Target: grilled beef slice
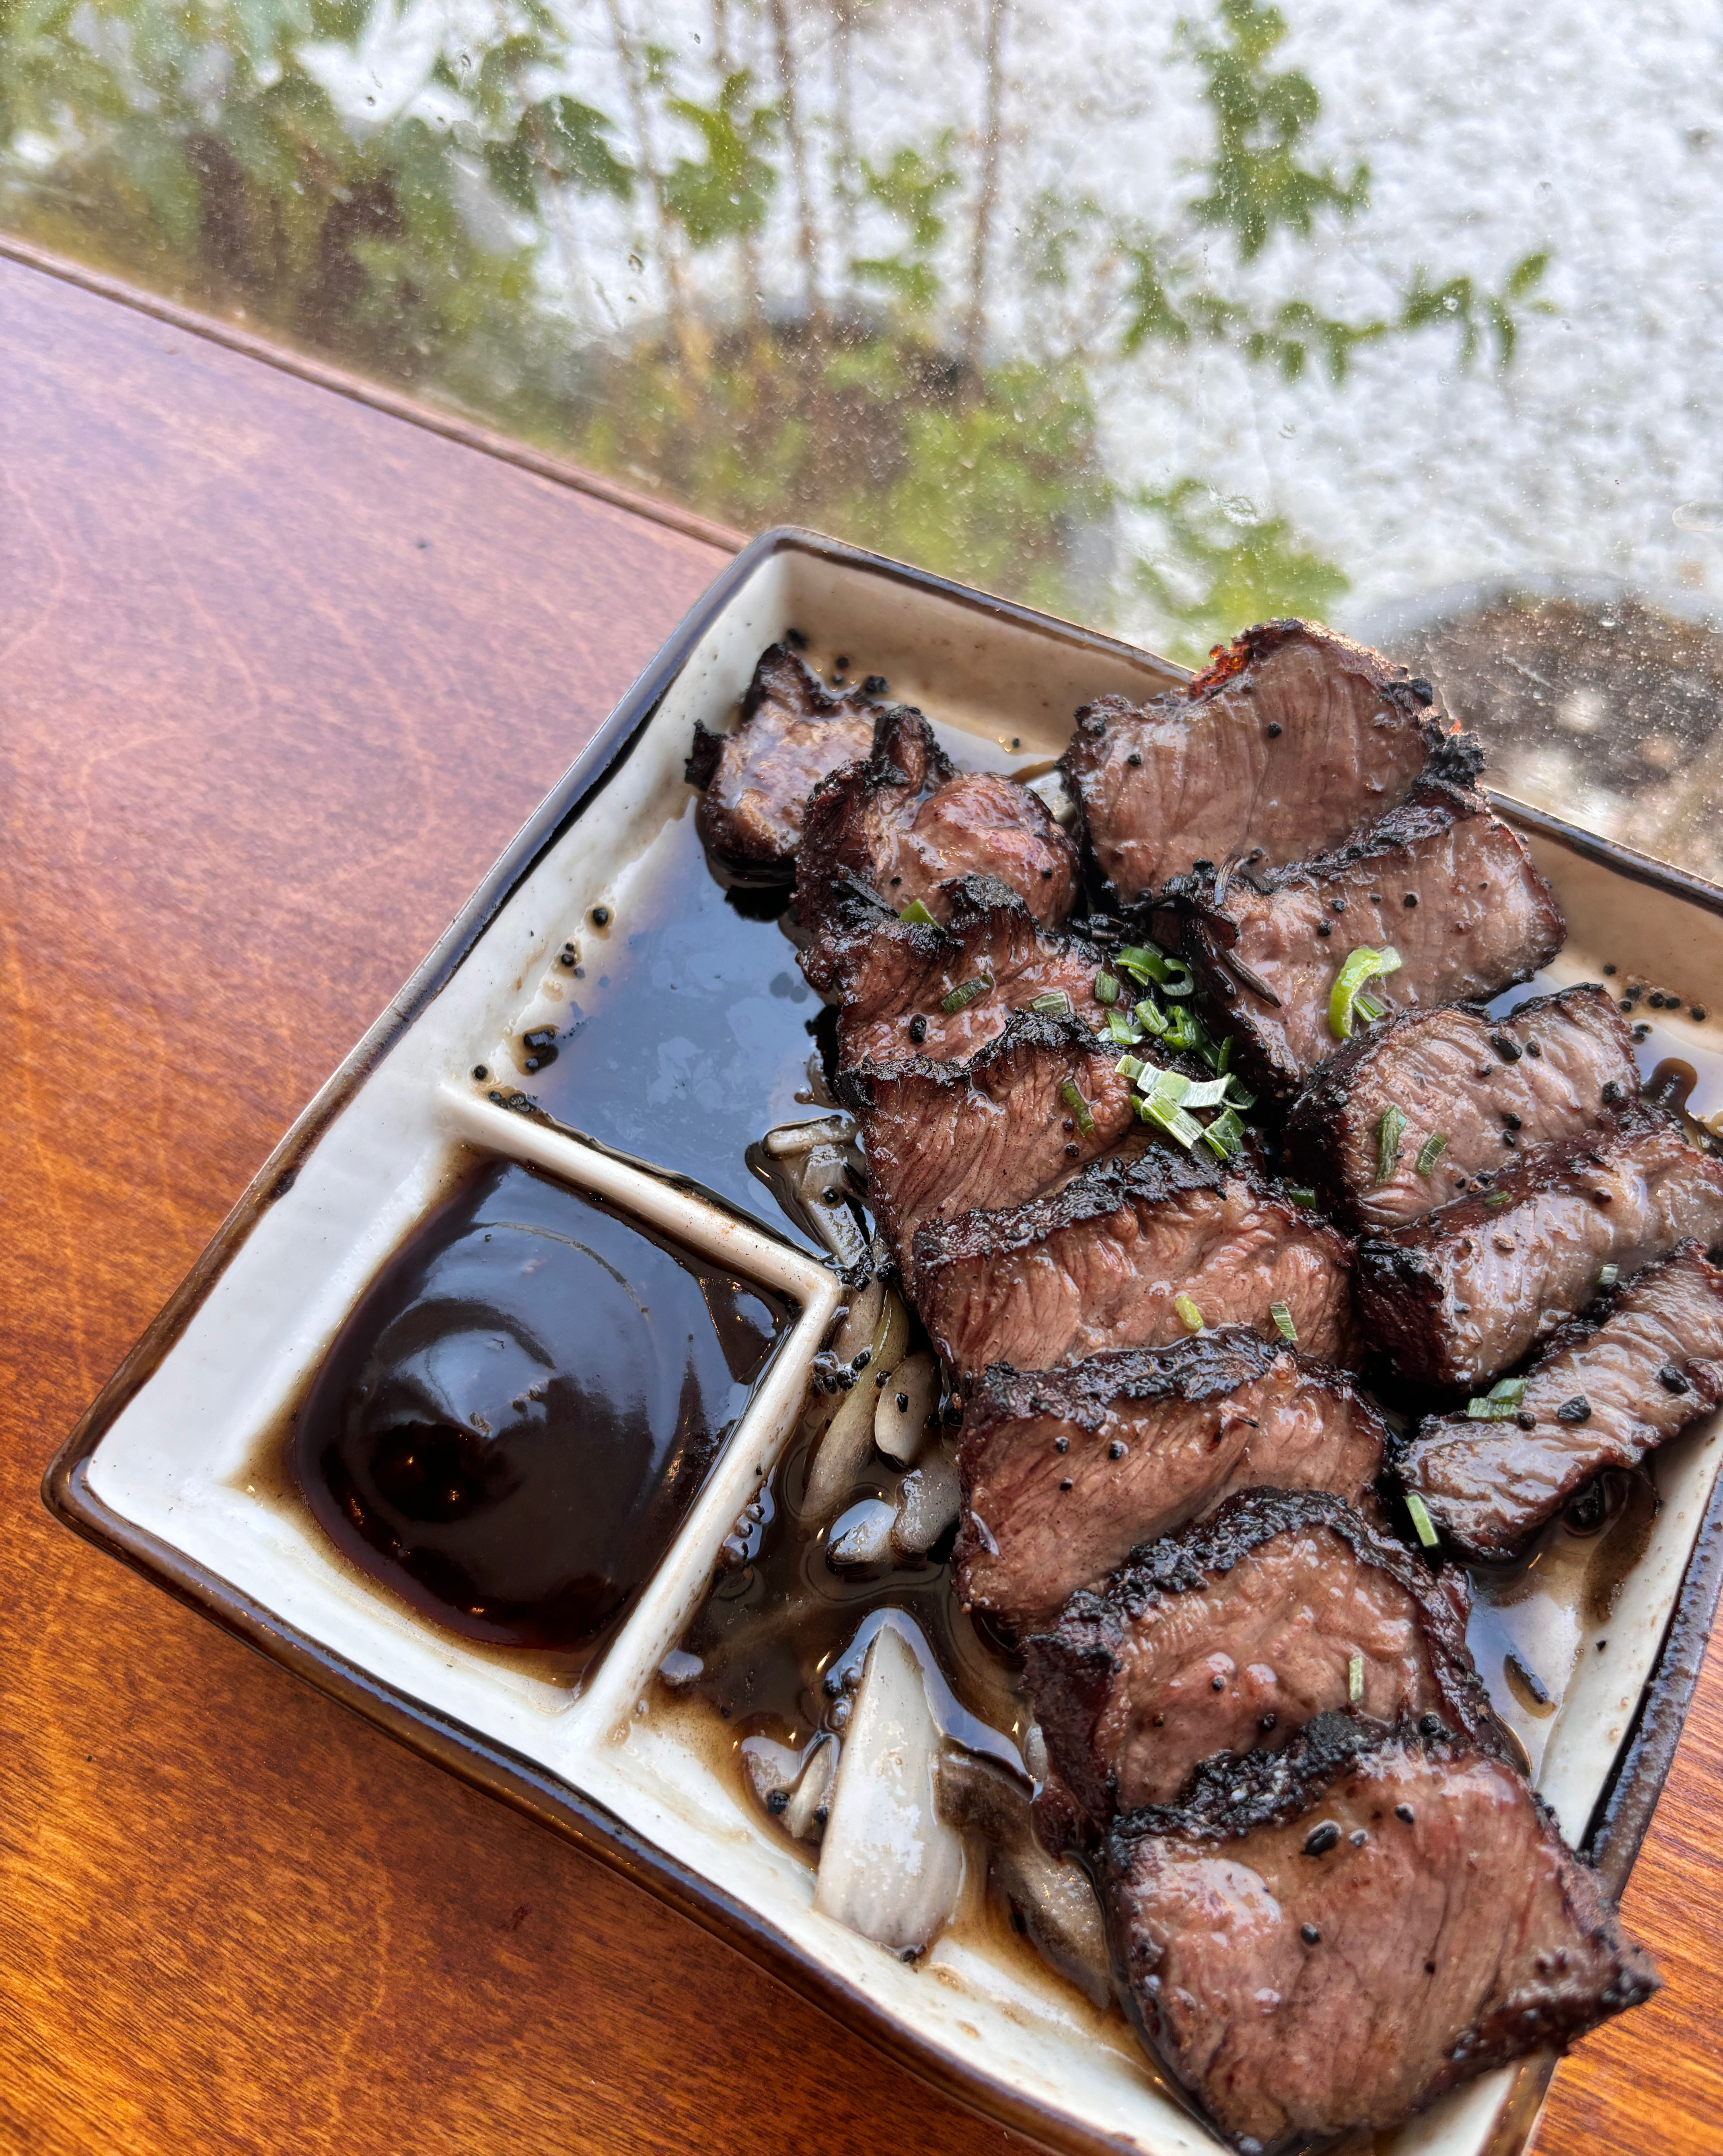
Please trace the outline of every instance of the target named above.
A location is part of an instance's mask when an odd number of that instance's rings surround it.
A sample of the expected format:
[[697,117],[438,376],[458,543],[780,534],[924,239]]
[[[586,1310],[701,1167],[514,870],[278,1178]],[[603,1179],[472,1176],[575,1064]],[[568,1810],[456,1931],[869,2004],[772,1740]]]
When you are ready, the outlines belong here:
[[1135,1158],[1103,1161],[1078,1174],[1060,1192],[1004,1211],[978,1211],[922,1226],[913,1242],[914,1301],[934,1346],[958,1369],[975,1373],[996,1362],[1046,1369],[1110,1350],[1167,1346],[1190,1335],[1175,1301],[1187,1296],[1207,1327],[1247,1324],[1271,1339],[1278,1336],[1270,1307],[1283,1304],[1304,1349],[1324,1359],[1344,1360],[1351,1343],[1350,1243],[1327,1223],[1278,1194],[1237,1162],[1224,1168],[1209,1156],[1154,1142]]
[[1010,1016],[1041,996],[1063,994],[1075,1014],[1098,1029],[1106,1015],[1093,991],[1103,961],[1098,949],[1075,937],[1043,932],[1017,892],[995,877],[975,874],[942,886],[944,926],[904,921],[857,901],[842,913],[842,933],[852,940],[836,963],[845,988],[838,1020],[838,1066],[903,1060],[918,1055],[934,1062],[970,1055],[1003,1029]]
[[1129,1081],[1118,1071],[1119,1050],[1078,1019],[1021,1013],[967,1061],[941,1063],[918,1057],[902,1063],[861,1065],[838,1075],[837,1096],[856,1116],[869,1171],[869,1204],[907,1277],[911,1243],[918,1224],[983,1208],[1010,1207],[1035,1195],[1099,1157],[1136,1123]]
[[[1025,1678],[1060,1789],[1097,1827],[1119,1811],[1173,1799],[1198,1763],[1221,1752],[1280,1748],[1311,1718],[1353,1704],[1381,1720],[1432,1712],[1474,1736],[1494,1728],[1487,1697],[1464,1645],[1465,1595],[1457,1572],[1435,1580],[1420,1557],[1372,1528],[1332,1493],[1256,1489],[1233,1494],[1209,1519],[1139,1550],[1100,1588],[1073,1594],[1052,1629],[1027,1640]],[[1361,1697],[1350,1699],[1354,1658],[1360,1662]]]
[[1257,1486],[1328,1489],[1362,1507],[1381,1468],[1386,1434],[1381,1417],[1345,1374],[1243,1328],[1226,1328],[1161,1349],[1101,1355],[1062,1371],[1018,1372],[1000,1364],[983,1373],[966,1406],[958,1461],[965,1503],[955,1554],[960,1597],[1014,1634],[1050,1619],[1077,1589],[1102,1581],[1137,1545],[1171,1534],[1238,1489]]
[[1249,1070],[1264,1089],[1287,1098],[1340,1045],[1330,1027],[1330,995],[1348,955],[1360,946],[1396,950],[1402,965],[1370,990],[1391,1009],[1489,997],[1529,976],[1558,952],[1566,932],[1556,902],[1520,838],[1491,813],[1482,794],[1444,783],[1421,782],[1406,803],[1348,846],[1257,879],[1268,891],[1239,875],[1191,874],[1167,886],[1182,916],[1180,947],[1212,995],[1220,998]]
[[1723,1163],[1689,1146],[1669,1116],[1643,1104],[1624,1113],[1613,1126],[1517,1162],[1487,1194],[1469,1194],[1425,1219],[1359,1245],[1356,1296],[1362,1327],[1371,1344],[1390,1353],[1402,1375],[1427,1384],[1478,1390],[1595,1299],[1603,1265],[1628,1276],[1692,1235],[1708,1245],[1723,1240]]
[[1453,733],[1432,711],[1430,688],[1371,651],[1315,624],[1283,619],[1248,629],[1185,687],[1139,706],[1108,696],[1080,711],[1063,765],[1083,809],[1088,851],[1118,902],[1129,904],[1201,860],[1286,863],[1323,853],[1397,804],[1426,768],[1466,783],[1478,774],[1483,759],[1474,737]]
[[811,941],[801,960],[810,984],[831,1000],[841,991],[841,963],[851,947],[855,898],[897,914],[917,899],[938,919],[948,901],[940,886],[973,871],[995,876],[1020,893],[1037,922],[1057,923],[1068,913],[1077,889],[1077,850],[1036,794],[1013,780],[993,774],[960,774],[940,747],[922,714],[907,706],[890,706],[880,712],[868,760],[824,780],[810,799],[797,858],[796,911]]
[[1422,1499],[1432,1520],[1463,1557],[1485,1561],[1513,1556],[1593,1475],[1607,1467],[1628,1467],[1723,1400],[1723,1270],[1709,1261],[1700,1242],[1690,1240],[1600,1301],[1592,1317],[1560,1327],[1530,1371],[1514,1415],[1482,1422],[1461,1414],[1426,1419],[1398,1461],[1406,1486]]
[[1110,1836],[1106,1868],[1108,1929],[1126,2001],[1146,2040],[1235,2148],[1250,2156],[1288,2156],[1351,2129],[1379,2132],[1427,2106],[1448,2087],[1516,2057],[1567,2045],[1608,2017],[1651,1997],[1661,1982],[1648,1955],[1623,1935],[1615,1908],[1594,1875],[1563,1844],[1552,1815],[1513,1767],[1462,1737],[1407,1721],[1390,1730],[1347,1715],[1320,1717],[1282,1753],[1213,1760],[1199,1770],[1178,1804],[1122,1820]]
[[697,724],[686,777],[705,791],[697,818],[704,844],[730,868],[762,880],[789,880],[809,797],[821,778],[870,754],[877,705],[856,689],[832,694],[799,656],[783,644],[773,644],[762,654],[742,704],[739,726],[728,737],[711,733]]
[[[1640,1088],[1629,1027],[1605,988],[1591,983],[1528,1001],[1504,1019],[1463,1006],[1407,1011],[1366,1030],[1321,1065],[1298,1098],[1286,1127],[1287,1158],[1330,1215],[1358,1232],[1384,1231],[1412,1220],[1464,1192],[1481,1173],[1492,1177],[1519,1152],[1585,1134],[1638,1098]],[[1391,1110],[1405,1118],[1389,1175],[1379,1180],[1383,1123]],[[1417,1165],[1427,1145],[1439,1136],[1443,1142],[1426,1173]]]

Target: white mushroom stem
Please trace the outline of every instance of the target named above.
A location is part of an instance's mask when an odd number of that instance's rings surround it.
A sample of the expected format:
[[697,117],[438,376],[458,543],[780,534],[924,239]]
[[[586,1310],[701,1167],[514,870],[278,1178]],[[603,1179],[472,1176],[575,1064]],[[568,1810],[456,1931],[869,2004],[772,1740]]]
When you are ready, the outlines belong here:
[[875,1443],[884,1455],[903,1466],[913,1466],[925,1447],[928,1419],[938,1400],[939,1381],[938,1365],[930,1351],[908,1357],[890,1372],[879,1392],[873,1431]]
[[885,1298],[884,1285],[877,1276],[855,1295],[832,1340],[831,1351],[839,1363],[851,1363],[864,1348],[871,1348],[882,1315]]
[[944,1446],[936,1449],[924,1463],[905,1478],[899,1489],[898,1513],[892,1537],[898,1550],[907,1555],[925,1554],[957,1517],[960,1502],[960,1484],[956,1464],[951,1454]]
[[820,1438],[810,1470],[803,1507],[804,1521],[818,1526],[832,1515],[854,1484],[872,1450],[874,1419],[877,1394],[867,1373],[846,1395]]
[[863,1501],[840,1519],[827,1547],[828,1561],[840,1568],[886,1562],[891,1555],[898,1517],[893,1507],[882,1501]]
[[847,1116],[836,1116],[797,1124],[780,1126],[767,1132],[763,1142],[764,1152],[773,1158],[790,1158],[807,1152],[819,1145],[843,1145],[853,1140],[855,1126]]
[[941,1743],[917,1657],[894,1625],[878,1630],[868,1650],[835,1779],[815,1894],[815,1910],[898,1953],[925,1948],[950,1917],[961,1889],[964,1869],[963,1835],[940,1819],[935,1805],[934,1771]]
[[820,1840],[825,1824],[817,1815],[829,1797],[840,1757],[840,1740],[830,1732],[820,1736],[809,1753],[791,1798],[782,1815],[782,1825],[794,1840]]

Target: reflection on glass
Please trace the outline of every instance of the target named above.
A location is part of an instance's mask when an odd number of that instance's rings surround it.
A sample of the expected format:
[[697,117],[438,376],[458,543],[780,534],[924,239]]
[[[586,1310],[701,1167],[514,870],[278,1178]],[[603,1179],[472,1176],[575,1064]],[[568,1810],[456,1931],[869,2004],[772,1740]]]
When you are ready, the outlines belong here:
[[1435,675],[1497,745],[1504,783],[1561,812],[1715,872],[1707,820],[1720,669],[1711,628],[1723,518],[1714,408],[1719,136],[1708,55],[1680,26],[1561,1],[1460,13],[1364,0],[1029,6],[1025,0],[39,0],[0,13],[0,218],[24,236],[278,332],[737,526],[800,520],[1191,656],[1248,619],[1302,610],[1386,639]]

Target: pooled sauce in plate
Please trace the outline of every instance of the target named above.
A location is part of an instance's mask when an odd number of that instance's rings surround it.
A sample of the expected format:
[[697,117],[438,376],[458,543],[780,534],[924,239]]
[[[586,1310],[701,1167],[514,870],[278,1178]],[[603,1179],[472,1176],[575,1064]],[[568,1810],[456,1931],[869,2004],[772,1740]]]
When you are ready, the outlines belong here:
[[661,1560],[789,1317],[780,1299],[680,1250],[611,1209],[522,1165],[486,1166],[427,1217],[375,1279],[337,1337],[296,1418],[289,1465],[311,1513],[346,1556],[422,1613],[464,1636],[491,1645],[590,1654]]

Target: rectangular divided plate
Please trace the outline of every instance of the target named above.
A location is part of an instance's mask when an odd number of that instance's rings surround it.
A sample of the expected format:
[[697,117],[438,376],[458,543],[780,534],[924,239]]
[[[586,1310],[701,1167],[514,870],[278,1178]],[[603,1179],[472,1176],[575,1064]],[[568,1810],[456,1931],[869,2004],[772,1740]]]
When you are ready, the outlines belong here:
[[[716,1722],[655,1704],[654,1673],[709,1585],[719,1544],[794,1429],[808,1373],[840,1301],[839,1282],[784,1234],[762,1185],[756,1225],[652,1169],[493,1102],[471,1070],[546,1009],[558,952],[602,894],[624,916],[654,875],[655,849],[692,805],[681,768],[697,721],[726,728],[761,649],[795,624],[824,652],[849,651],[927,713],[963,764],[1005,769],[1059,753],[1077,705],[1113,690],[1141,700],[1183,679],[1178,669],[1118,643],[810,535],[779,531],[759,539],[720,578],[510,848],[408,988],[313,1101],[48,1471],[46,1500],[59,1517],[290,1668],[453,1770],[540,1817],[734,1943],[913,2068],[1000,2121],[1062,2148],[1202,2151],[1213,2140],[1169,2095],[1116,2015],[1101,2015],[1037,1964],[960,1927],[915,1969],[812,1912],[813,1871],[751,1810]],[[665,1559],[583,1685],[574,1691],[424,1623],[348,1566],[257,1462],[366,1285],[472,1152],[531,1163],[783,1295],[797,1313]],[[1586,1837],[1618,1891],[1672,1755],[1719,1583],[1718,1436],[1708,1421],[1656,1457],[1662,1511],[1607,1619],[1561,1634],[1574,1674],[1536,1726],[1516,1717],[1566,1833]],[[1723,1010],[1723,894],[1506,803],[1566,908],[1572,937],[1543,986],[1585,978],[1613,954]],[[1521,2145],[1549,2070],[1537,2060],[1463,2088],[1378,2148],[1463,2156]],[[1678,1054],[1699,1067],[1695,1111],[1723,1112],[1723,1061],[1684,1018],[1659,1019],[1645,1060]]]

